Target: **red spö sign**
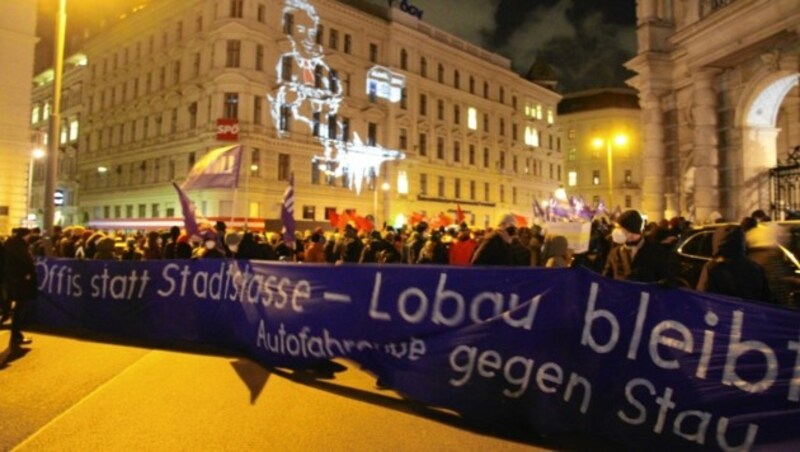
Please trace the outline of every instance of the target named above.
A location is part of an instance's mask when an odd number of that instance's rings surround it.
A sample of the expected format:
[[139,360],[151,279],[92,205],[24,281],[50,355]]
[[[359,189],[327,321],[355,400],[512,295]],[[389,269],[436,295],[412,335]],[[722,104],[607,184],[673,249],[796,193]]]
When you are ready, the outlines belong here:
[[234,118],[219,118],[217,121],[217,130],[216,139],[220,141],[238,141],[239,137],[239,130],[238,119]]

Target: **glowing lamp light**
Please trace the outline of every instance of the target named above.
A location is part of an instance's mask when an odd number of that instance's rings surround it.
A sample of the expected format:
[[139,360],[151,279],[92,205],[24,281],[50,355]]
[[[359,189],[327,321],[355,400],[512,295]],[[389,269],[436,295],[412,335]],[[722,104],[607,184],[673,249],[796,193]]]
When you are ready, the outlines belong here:
[[605,142],[602,138],[594,138],[592,142],[593,146],[596,148],[600,148],[604,146]]
[[406,218],[404,214],[400,213],[398,213],[395,219],[394,223],[394,227],[399,230],[401,228],[406,224]]
[[258,171],[259,167],[258,165],[254,164],[253,163],[250,167],[250,170],[256,172],[254,171]]
[[619,146],[623,146],[627,144],[628,138],[626,135],[621,134],[614,137],[614,143]]
[[566,201],[568,200],[566,192],[566,190],[562,187],[561,186],[555,190],[554,195],[554,196],[557,200]]
[[107,172],[108,170],[108,168],[104,166],[98,166],[97,171],[99,173],[103,174]]
[[391,187],[389,183],[387,182],[383,182],[381,185],[381,190],[385,191],[389,191]]
[[397,193],[403,195],[407,195],[409,191],[409,185],[408,176],[406,171],[399,171],[398,175],[397,184]]
[[39,148],[35,148],[32,152],[32,158],[37,160],[43,158],[46,154],[46,153],[43,149]]

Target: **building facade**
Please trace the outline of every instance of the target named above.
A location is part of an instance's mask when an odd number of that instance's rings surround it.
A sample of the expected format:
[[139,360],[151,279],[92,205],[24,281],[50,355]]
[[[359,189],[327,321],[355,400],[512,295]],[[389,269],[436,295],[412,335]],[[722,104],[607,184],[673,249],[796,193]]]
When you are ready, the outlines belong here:
[[[432,27],[397,8],[382,7],[355,1],[318,0],[312,4],[320,19],[315,38],[324,51],[325,64],[336,71],[344,96],[336,120],[351,133],[387,149],[403,150],[407,158],[383,163],[377,183],[368,184],[360,193],[350,190],[343,179],[328,177],[311,159],[320,152],[316,132],[299,121],[288,122],[283,137],[276,130],[267,96],[278,84],[283,55],[290,51],[290,37],[298,31],[295,19],[284,14],[284,2],[260,0],[178,0],[153,2],[138,9],[87,42],[84,50],[88,63],[83,70],[75,184],[78,190],[74,222],[90,224],[96,220],[180,217],[179,203],[171,182],[181,182],[195,162],[210,149],[238,142],[244,147],[239,188],[195,190],[188,193],[205,216],[279,219],[281,198],[290,175],[294,173],[297,219],[323,222],[332,210],[354,209],[361,215],[376,215],[379,222],[393,223],[398,214],[452,215],[459,204],[473,225],[490,225],[501,211],[531,216],[531,200],[548,198],[561,182],[563,158],[555,119],[559,95],[512,72],[509,61]],[[404,96],[396,104],[377,99],[366,93],[366,72],[376,65],[405,76]],[[388,191],[379,189],[387,181]]]
[[644,153],[643,207],[652,218],[684,214],[702,222],[716,212],[731,220],[737,220],[758,208],[781,214],[784,207],[775,200],[785,198],[784,190],[796,193],[796,187],[770,185],[770,169],[787,160],[791,148],[800,144],[800,98],[798,94],[800,3],[790,0],[697,0],[690,1],[639,0],[637,6],[639,54],[626,65],[638,74],[628,83],[639,90],[643,121]]
[[31,79],[33,75],[36,17],[36,2],[15,2],[8,1],[0,3],[0,54],[4,58],[3,69],[0,73],[0,113],[0,167],[3,171],[3,176],[0,180],[0,236],[9,234],[12,228],[22,225],[27,216],[26,207],[29,167],[33,147],[30,132]]
[[590,90],[566,94],[558,106],[558,114],[564,135],[566,179],[567,194],[581,196],[587,203],[596,206],[602,201],[608,210],[635,208],[641,209],[641,186],[644,176],[642,169],[642,148],[641,119],[637,93],[632,89],[609,88]]

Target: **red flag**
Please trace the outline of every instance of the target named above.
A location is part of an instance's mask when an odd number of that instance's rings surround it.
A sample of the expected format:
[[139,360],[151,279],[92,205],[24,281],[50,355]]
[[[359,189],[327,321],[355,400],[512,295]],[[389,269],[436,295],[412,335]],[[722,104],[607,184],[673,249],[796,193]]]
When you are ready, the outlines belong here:
[[335,211],[331,211],[329,215],[329,222],[331,226],[331,227],[336,228],[338,227],[340,218],[339,214]]
[[519,215],[514,214],[515,219],[518,227],[527,227],[528,225],[526,217]]
[[456,217],[456,223],[460,224],[464,222],[465,220],[465,216],[463,211],[460,206],[460,204],[457,204]]

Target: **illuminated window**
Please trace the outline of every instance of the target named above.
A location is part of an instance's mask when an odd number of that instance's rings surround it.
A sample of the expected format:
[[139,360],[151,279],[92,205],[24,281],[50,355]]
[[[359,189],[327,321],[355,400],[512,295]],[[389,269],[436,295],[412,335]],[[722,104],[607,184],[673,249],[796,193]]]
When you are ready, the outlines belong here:
[[569,139],[571,141],[575,139],[576,132],[574,128],[570,128],[568,131],[567,135],[568,141]]
[[542,115],[542,108],[541,104],[537,104],[536,107],[535,112],[535,118],[541,120],[543,116]]
[[468,112],[468,124],[469,129],[473,130],[477,130],[477,110],[473,107],[469,107]]
[[398,171],[397,188],[397,193],[403,195],[407,195],[409,190],[408,181],[408,176],[406,171]]
[[598,170],[593,170],[592,177],[592,185],[600,185],[601,181],[600,180],[600,171]]
[[303,219],[308,220],[314,220],[315,218],[315,206],[311,206],[305,205],[303,207]]
[[40,109],[39,105],[34,105],[32,112],[31,120],[32,124],[38,122],[40,113]]
[[577,151],[576,147],[573,146],[568,150],[567,155],[567,160],[570,161],[575,161],[577,158]]
[[50,117],[51,107],[49,103],[45,103],[44,105],[42,117],[43,120],[47,120]]
[[238,93],[225,93],[224,101],[224,105],[223,118],[238,118],[238,107],[239,97]]
[[554,113],[552,109],[548,109],[547,114],[547,120],[548,124],[553,124],[554,122]]
[[576,171],[571,171],[567,173],[567,185],[571,187],[578,185],[578,172]]
[[525,135],[525,145],[537,147],[540,145],[539,134],[538,130],[535,128],[530,126],[526,126]]

